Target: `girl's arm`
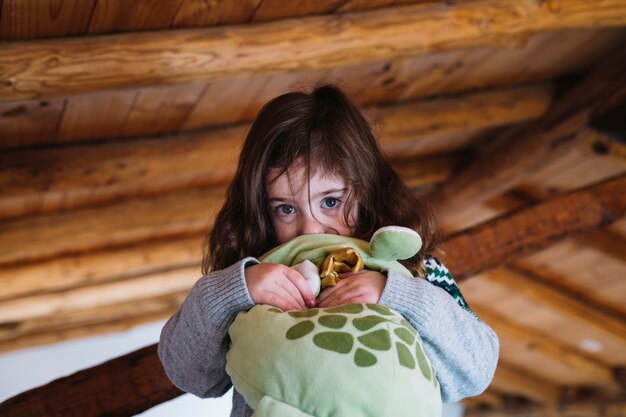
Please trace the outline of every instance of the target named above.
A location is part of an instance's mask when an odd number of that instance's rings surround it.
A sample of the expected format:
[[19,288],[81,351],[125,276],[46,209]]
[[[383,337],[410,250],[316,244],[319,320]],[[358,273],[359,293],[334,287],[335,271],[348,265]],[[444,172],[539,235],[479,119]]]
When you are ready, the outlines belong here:
[[227,333],[229,327],[238,312],[252,308],[254,304],[247,290],[244,270],[245,266],[258,263],[254,258],[246,258],[223,270],[213,272],[198,280],[177,312],[168,321],[162,330],[158,349],[158,353],[166,372],[172,383],[182,390],[200,397],[219,397],[226,393],[231,385],[231,380],[225,372],[226,354],[229,348]]
[[416,278],[409,278],[394,271],[389,271],[386,285],[379,303],[394,309],[403,315],[418,331],[423,341],[426,352],[437,372],[437,376],[441,386],[443,402],[456,402],[466,397],[478,395],[485,390],[491,381],[496,368],[499,350],[499,341],[494,331],[477,317],[469,308],[446,268],[436,260],[428,260],[426,264],[429,275],[428,280]]

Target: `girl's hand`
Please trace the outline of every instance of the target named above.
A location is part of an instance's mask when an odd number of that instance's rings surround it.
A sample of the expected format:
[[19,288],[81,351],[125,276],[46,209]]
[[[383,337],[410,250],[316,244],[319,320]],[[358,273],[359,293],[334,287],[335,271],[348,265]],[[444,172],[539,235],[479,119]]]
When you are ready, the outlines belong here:
[[284,311],[306,309],[308,304],[311,307],[315,305],[315,299],[308,284],[302,275],[292,268],[280,264],[268,263],[261,263],[245,268],[245,277],[248,290],[253,301],[257,304],[268,304],[278,308]]
[[385,277],[381,272],[366,270],[355,273],[350,273],[340,274],[342,279],[335,286],[324,289],[319,295],[317,306],[322,308],[355,303],[378,303],[382,295],[385,285]]

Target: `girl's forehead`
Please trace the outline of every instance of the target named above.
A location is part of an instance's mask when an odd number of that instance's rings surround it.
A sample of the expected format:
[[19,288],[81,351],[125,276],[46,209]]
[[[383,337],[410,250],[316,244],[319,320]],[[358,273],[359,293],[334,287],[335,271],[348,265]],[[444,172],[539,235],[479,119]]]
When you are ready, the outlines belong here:
[[343,177],[320,168],[312,171],[308,173],[305,165],[293,165],[283,172],[283,170],[278,168],[269,168],[266,180],[268,190],[284,191],[288,191],[292,192],[303,188],[312,190],[312,192],[317,190],[342,189],[346,188],[348,185],[347,181]]

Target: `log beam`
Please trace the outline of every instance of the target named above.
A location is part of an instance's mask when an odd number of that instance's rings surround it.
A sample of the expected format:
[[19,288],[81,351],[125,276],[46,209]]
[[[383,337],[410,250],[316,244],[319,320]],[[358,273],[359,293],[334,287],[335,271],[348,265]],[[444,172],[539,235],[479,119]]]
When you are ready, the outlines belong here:
[[[558,197],[469,230],[465,234],[451,237],[444,246],[447,253],[455,253],[450,262],[458,256],[462,261],[446,263],[454,277],[466,278],[483,270],[501,264],[522,252],[542,249],[557,240],[576,233],[605,226],[624,215],[626,208],[626,197],[623,191],[626,187],[626,177],[621,177]],[[49,384],[21,394],[0,404],[0,414],[19,416],[42,416],[42,410],[62,410],[61,414],[69,416],[78,415],[85,417],[105,414],[121,416],[137,413],[172,398],[178,393],[169,383],[156,356],[155,346],[138,352],[152,352],[151,362],[145,366],[137,366],[137,352],[115,359],[115,363],[81,371],[73,376],[74,380],[95,381],[107,381],[109,387],[119,384],[137,385],[137,381],[154,381],[154,388],[147,387],[140,398],[134,398],[132,389],[123,396],[127,401],[121,404],[116,401],[110,401],[116,393],[109,392],[99,404],[106,404],[104,409],[82,412],[84,407],[88,410],[95,404],[93,393],[100,393],[102,387],[85,385],[68,388],[69,379],[55,380]],[[58,398],[65,398],[59,393],[69,390],[76,399],[58,404]],[[555,209],[565,221],[544,221],[554,217]],[[592,215],[579,218],[577,213],[591,211]],[[515,235],[517,229],[526,230],[522,236]],[[129,403],[141,408],[134,408],[129,412]],[[510,222],[505,229],[502,224]],[[493,246],[497,237],[498,245]],[[485,251],[490,246],[492,250]]]
[[594,398],[587,400],[565,403],[537,405],[538,404],[512,405],[491,409],[487,408],[470,408],[466,410],[464,415],[467,417],[596,417],[600,416],[607,417],[621,417],[626,415],[626,398],[612,399]]
[[468,166],[463,169],[447,184],[436,192],[433,198],[437,203],[438,210],[444,217],[453,215],[469,205],[477,204],[502,194],[513,188],[551,161],[573,148],[588,140],[588,134],[582,134],[589,130],[589,125],[594,116],[606,113],[626,100],[626,68],[623,64],[626,60],[626,48],[621,47],[588,74],[586,78],[574,87],[558,101],[540,122],[532,124],[511,137],[502,137],[494,141]]
[[520,257],[568,237],[602,228],[623,217],[626,213],[626,176],[619,176],[588,187],[558,196],[546,201],[506,214],[486,223],[451,236],[442,246],[443,252],[454,255],[445,259],[446,265],[454,274],[456,280],[460,281],[485,269],[501,265],[515,257]]
[[626,4],[620,0],[589,1],[585,0],[570,0],[557,4],[532,0],[477,0],[479,1],[415,5],[360,12],[312,17],[238,26],[174,31],[150,32],[72,39],[47,40],[35,43],[23,42],[6,43],[0,46],[0,101],[50,98],[111,89],[202,82],[212,79],[245,77],[258,72],[295,71],[305,69],[332,68],[370,61],[481,46],[519,44],[536,32],[571,28],[619,26],[626,24]]
[[[76,208],[104,203],[119,199],[140,197],[200,186],[223,185],[230,181],[236,168],[238,154],[248,126],[221,129],[166,138],[151,138],[95,145],[75,145],[43,150],[20,150],[3,152],[0,156],[0,219]],[[552,88],[548,85],[532,85],[462,95],[434,100],[418,100],[392,106],[378,106],[369,108],[368,113],[379,128],[383,150],[390,155],[401,153],[403,158],[413,157],[425,152],[432,153],[427,145],[421,145],[421,149],[406,150],[406,143],[419,138],[419,143],[446,142],[435,139],[448,135],[491,128],[508,124],[522,123],[545,115],[552,99]],[[449,161],[439,159],[436,164],[429,163],[420,173],[412,172],[413,185],[422,185],[433,180],[441,181],[448,178],[452,168]]]
[[0,414],[14,417],[60,415],[68,417],[106,416],[128,416],[137,414],[159,403],[179,396],[183,393],[173,386],[166,376],[156,352],[156,344],[147,347],[61,379],[12,398],[0,404]]

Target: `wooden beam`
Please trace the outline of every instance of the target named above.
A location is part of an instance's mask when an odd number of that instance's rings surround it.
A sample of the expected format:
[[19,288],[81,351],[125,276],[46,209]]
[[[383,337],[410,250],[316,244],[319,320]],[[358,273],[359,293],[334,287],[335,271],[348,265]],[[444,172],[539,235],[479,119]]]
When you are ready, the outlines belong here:
[[445,253],[454,254],[445,259],[446,265],[454,274],[456,280],[460,281],[485,269],[501,265],[514,258],[519,257],[550,245],[565,238],[604,227],[626,215],[626,176],[621,176],[588,187],[558,196],[546,201],[512,212],[466,231],[450,236],[441,248]]
[[491,386],[500,392],[515,394],[519,395],[520,393],[536,402],[543,403],[553,404],[558,402],[560,398],[560,392],[558,387],[545,381],[538,377],[527,374],[523,370],[499,364],[496,370]]
[[25,296],[67,290],[79,287],[95,285],[125,279],[165,270],[197,266],[201,263],[204,234],[176,239],[170,239],[114,249],[60,257],[41,262],[11,267],[0,267],[0,302]]
[[605,365],[597,362],[573,350],[566,347],[546,334],[540,333],[533,329],[513,322],[499,314],[473,304],[472,309],[479,317],[491,326],[494,331],[499,335],[516,339],[532,347],[532,349],[553,360],[563,363],[575,371],[588,376],[590,381],[607,387],[616,392],[620,392],[621,389],[615,380],[612,369]]
[[586,0],[569,0],[558,5],[532,0],[477,0],[479,1],[416,5],[327,16],[319,16],[229,27],[173,31],[151,32],[72,39],[50,40],[36,43],[22,42],[7,43],[0,46],[0,101],[54,97],[111,89],[202,82],[212,79],[245,77],[260,72],[287,71],[345,66],[369,61],[488,45],[507,45],[523,43],[530,35],[541,31],[573,28],[618,26],[626,24],[626,6],[622,0],[607,0],[591,3]]
[[449,216],[468,206],[482,202],[508,191],[522,182],[543,166],[574,147],[580,145],[585,138],[578,133],[587,129],[594,114],[602,114],[626,99],[626,68],[623,64],[626,60],[626,48],[621,47],[589,73],[587,77],[560,99],[540,122],[528,126],[513,137],[500,138],[492,143],[467,167],[459,172],[452,181],[440,188],[433,198],[437,203],[438,211],[444,216]]
[[144,276],[124,279],[120,281],[106,283],[51,293],[14,298],[0,302],[0,323],[17,322],[54,315],[60,315],[113,304],[135,301],[140,301],[146,298],[151,298],[189,290],[201,275],[200,271],[197,265],[196,266],[149,274]]
[[57,343],[65,340],[124,331],[141,324],[168,319],[178,309],[189,291],[168,294],[164,296],[142,299],[141,302],[133,301],[102,306],[69,313],[48,316],[20,322],[4,323],[0,325],[0,352],[22,349],[44,344]]
[[156,353],[156,345],[152,345],[127,355],[117,358],[94,367],[57,380],[52,383],[21,394],[0,404],[0,415],[16,417],[54,415],[62,415],[67,417],[108,416],[128,416],[137,414],[161,402],[174,398],[182,393],[169,382]]
[[600,416],[607,417],[621,417],[626,415],[626,401],[623,397],[615,399],[594,398],[575,402],[539,405],[535,404],[517,405],[506,406],[492,409],[486,408],[470,408],[466,410],[464,416],[469,417],[596,417]]
[[[505,261],[514,256],[522,249],[526,251],[539,250],[551,244],[557,239],[579,231],[605,226],[623,214],[626,204],[622,195],[626,185],[626,178],[622,177],[562,196],[556,197],[552,200],[524,209],[513,216],[506,216],[465,232],[466,238],[462,235],[451,237],[444,246],[447,253],[466,254],[462,262],[447,262],[453,276],[464,278]],[[131,414],[127,405],[108,400],[109,392],[99,404],[106,404],[106,409],[95,412],[82,412],[94,405],[93,393],[101,390],[90,386],[75,386],[70,390],[77,400],[58,405],[59,392],[69,389],[64,378],[42,387],[21,394],[0,404],[0,413],[18,416],[39,416],[42,409],[60,410],[63,415],[79,415],[85,417],[105,414],[122,416]],[[126,370],[133,369],[133,375],[123,374],[122,384],[135,384],[141,380],[157,381],[154,390],[148,387],[140,400],[129,395],[129,404],[141,405],[142,410],[132,409],[136,413],[172,398],[172,387],[164,374],[153,349],[152,363],[145,366],[137,366],[135,353],[118,358],[115,366],[93,368],[79,372],[73,378],[78,379],[107,381],[112,384],[118,376],[118,366]],[[590,210],[596,214],[585,221],[575,219],[560,224],[558,233],[552,230],[552,223],[543,220],[552,216],[558,207],[560,215],[571,220],[572,213]],[[495,236],[503,240],[494,247],[493,256],[481,249],[493,245]],[[528,229],[523,239],[511,236],[511,232],[519,228]],[[477,254],[475,262],[468,262],[468,254]],[[512,222],[513,227],[502,228],[502,222]],[[590,205],[583,205],[586,210],[581,210],[580,202]],[[481,240],[490,241],[486,245]],[[509,234],[502,234],[507,229]]]
[[212,188],[207,190],[194,191],[170,195],[152,199],[133,200],[99,208],[84,209],[79,211],[50,214],[2,223],[0,230],[0,265],[13,265],[45,260],[60,256],[121,247],[166,238],[172,238],[207,233],[212,223],[212,216],[216,214],[223,201],[224,188]]
[[573,320],[618,338],[626,343],[626,324],[621,318],[615,317],[604,312],[591,308],[587,304],[566,296],[545,284],[507,268],[497,268],[483,272],[489,282],[493,282],[508,289],[513,293],[520,294],[535,301],[539,304],[556,311],[561,315],[569,317]]
[[[230,181],[236,168],[238,153],[249,126],[242,126],[165,138],[150,138],[114,143],[66,146],[40,150],[20,150],[3,152],[0,157],[0,219],[77,208],[126,198],[146,196],[193,187],[225,184]],[[528,86],[460,95],[443,99],[407,102],[400,105],[372,107],[368,111],[380,129],[382,147],[387,154],[402,153],[403,159],[432,151],[433,147],[428,145],[445,135],[490,128],[506,124],[523,122],[542,116],[551,103],[552,89],[549,85],[532,85]],[[451,172],[450,161],[439,159],[436,165],[426,161],[428,168],[437,168],[430,172],[424,169],[411,175],[415,186],[447,179]],[[402,148],[404,142],[418,139],[424,145],[409,152]],[[438,140],[438,148],[445,148],[445,140]],[[454,151],[453,145],[446,150]]]

